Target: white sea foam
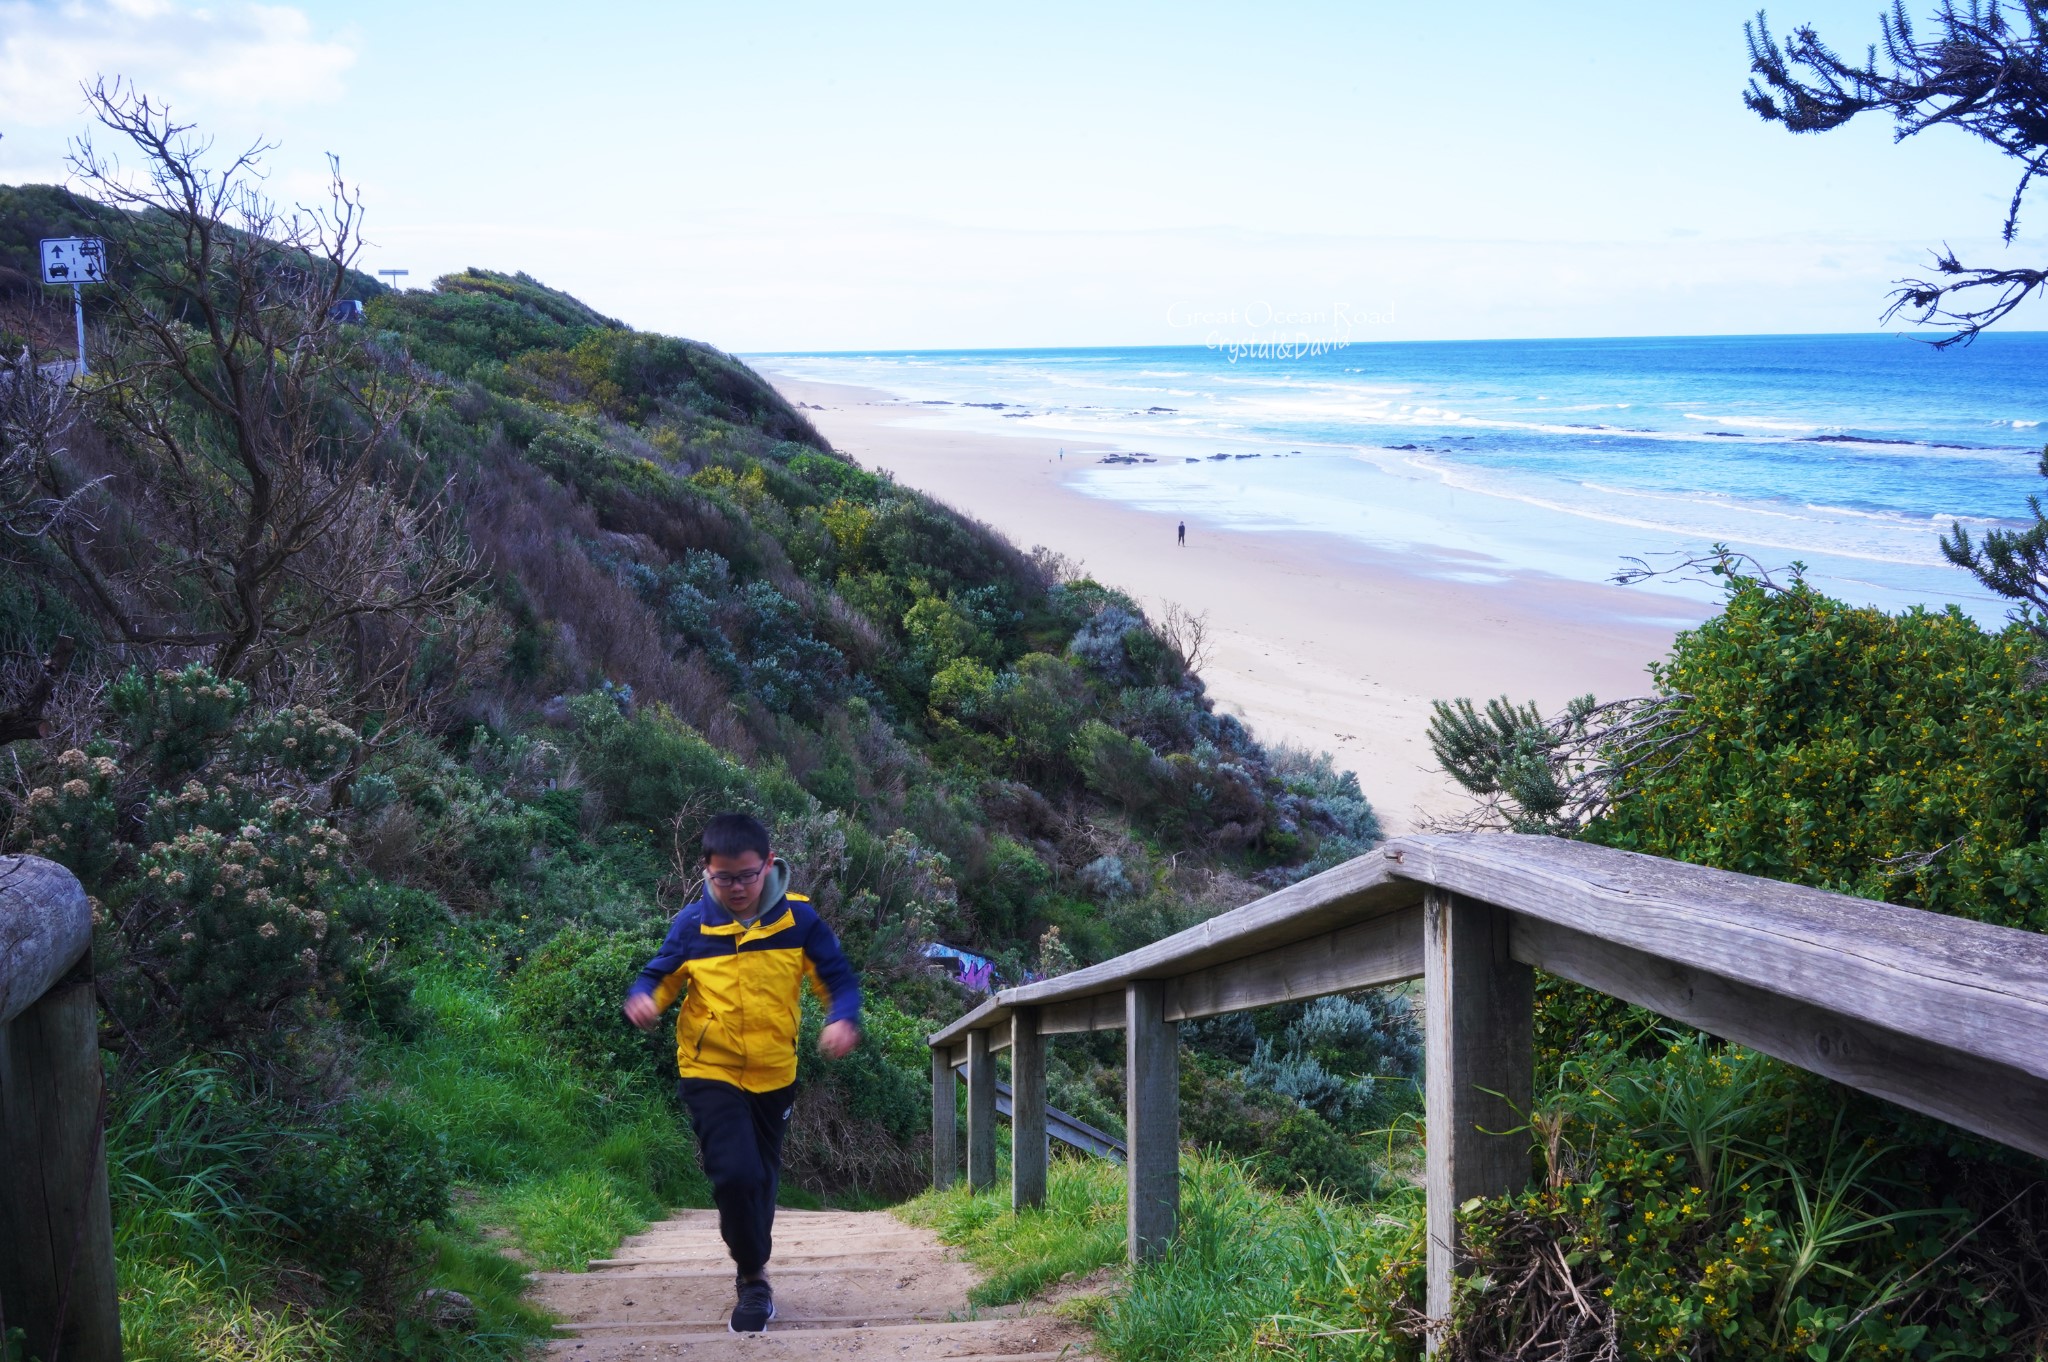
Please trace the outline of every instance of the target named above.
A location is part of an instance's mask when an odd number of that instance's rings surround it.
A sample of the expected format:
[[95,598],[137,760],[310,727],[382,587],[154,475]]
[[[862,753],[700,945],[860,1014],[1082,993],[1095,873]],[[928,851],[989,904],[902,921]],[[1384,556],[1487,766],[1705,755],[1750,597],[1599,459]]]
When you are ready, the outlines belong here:
[[[1842,585],[1890,603],[1951,598],[1968,580],[1939,563],[1934,536],[1956,519],[1971,527],[2005,525],[2039,483],[2028,433],[2048,422],[2048,397],[2031,397],[2048,340],[2001,339],[1932,370],[1922,347],[1851,337],[1704,341],[1696,364],[1684,344],[1362,346],[1316,362],[1232,364],[1204,351],[776,357],[764,367],[813,379],[861,384],[925,401],[1015,403],[1030,415],[935,405],[905,413],[917,423],[1101,440],[1160,454],[1161,464],[1087,474],[1092,492],[1259,529],[1316,528],[1381,543],[1448,546],[1517,567],[1602,578],[1620,555],[1726,540],[1765,554],[1833,564]],[[1305,451],[1304,459],[1210,460],[1214,453]]]

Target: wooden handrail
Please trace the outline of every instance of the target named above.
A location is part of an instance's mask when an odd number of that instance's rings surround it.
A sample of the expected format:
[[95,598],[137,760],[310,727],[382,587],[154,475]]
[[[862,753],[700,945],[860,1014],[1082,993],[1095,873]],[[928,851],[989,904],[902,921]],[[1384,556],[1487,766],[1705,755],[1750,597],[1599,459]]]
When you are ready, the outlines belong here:
[[26,1331],[26,1355],[75,1362],[119,1362],[121,1342],[103,1132],[102,1075],[98,1044],[98,1009],[90,966],[93,909],[77,879],[60,865],[36,857],[0,857],[0,1327]]
[[0,913],[0,1026],[8,1023],[37,1001],[84,957],[91,945],[92,925],[90,905],[77,879],[56,863],[37,857],[0,857],[0,896],[4,896],[5,911]]
[[[1179,1021],[1422,977],[1424,984],[1431,1315],[1448,1312],[1455,1206],[1472,1197],[1518,1190],[1530,1175],[1527,1138],[1492,1133],[1520,1127],[1530,1097],[1533,968],[1583,984],[2039,1156],[2048,1156],[2048,936],[1561,839],[1494,833],[1403,837],[1325,873],[1107,962],[999,993],[928,1038],[937,1063],[987,1062],[1026,1016],[1033,1036],[1125,1027],[1133,1072],[1127,1076],[1132,1177],[1159,1176],[1165,1152],[1146,1145],[1177,1136],[1171,1050],[1158,1039]],[[1160,1184],[1132,1203],[1132,1256],[1154,1252],[1172,1227],[1174,1191]],[[977,1133],[970,1101],[968,1170],[993,1130]]]

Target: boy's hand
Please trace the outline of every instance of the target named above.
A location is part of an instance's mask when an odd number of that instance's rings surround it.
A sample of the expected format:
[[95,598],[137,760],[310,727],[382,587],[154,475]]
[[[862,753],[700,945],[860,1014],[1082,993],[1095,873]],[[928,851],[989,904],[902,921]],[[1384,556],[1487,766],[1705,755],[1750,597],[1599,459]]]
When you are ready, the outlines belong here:
[[652,1031],[658,1023],[660,1011],[651,995],[646,993],[633,993],[627,997],[623,1005],[624,1016],[642,1031]]
[[828,1060],[837,1060],[851,1052],[858,1043],[861,1034],[853,1022],[842,1020],[828,1024],[822,1031],[818,1046],[820,1054]]

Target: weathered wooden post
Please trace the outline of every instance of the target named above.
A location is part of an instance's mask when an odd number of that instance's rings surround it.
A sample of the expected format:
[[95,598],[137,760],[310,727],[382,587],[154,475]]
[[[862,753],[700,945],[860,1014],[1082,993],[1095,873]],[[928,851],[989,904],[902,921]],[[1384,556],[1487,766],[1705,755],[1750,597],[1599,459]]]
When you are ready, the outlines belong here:
[[1038,1010],[1032,1007],[1019,1007],[1012,1013],[1011,1074],[1013,1209],[1040,1206],[1045,1199],[1048,1155],[1044,1040],[1038,1030]]
[[1157,980],[1139,980],[1126,985],[1126,1060],[1128,1165],[1127,1226],[1129,1259],[1135,1263],[1160,1255],[1170,1243],[1176,1230],[1179,1192],[1179,1153],[1177,1024],[1164,1020],[1165,984]]
[[957,1083],[949,1046],[936,1046],[931,1049],[932,1075],[932,1186],[941,1191],[953,1184],[959,1174],[956,1098]]
[[83,888],[67,870],[39,857],[0,858],[0,1317],[0,1330],[19,1328],[26,1332],[26,1356],[71,1362],[117,1362],[121,1355],[117,1287],[102,1131],[104,1113],[96,1004],[90,971],[91,913]]
[[[1525,1127],[1533,1083],[1533,970],[1509,957],[1509,913],[1499,908],[1433,888],[1427,892],[1424,913],[1425,1110],[1427,1315],[1438,1322],[1450,1314],[1457,1239],[1456,1210],[1466,1200],[1521,1190],[1531,1176],[1530,1143]],[[1428,1345],[1434,1353],[1441,1339],[1432,1331]]]
[[972,1191],[984,1190],[994,1185],[996,1160],[996,1104],[994,1059],[989,1047],[989,1030],[982,1028],[967,1032],[967,1184]]

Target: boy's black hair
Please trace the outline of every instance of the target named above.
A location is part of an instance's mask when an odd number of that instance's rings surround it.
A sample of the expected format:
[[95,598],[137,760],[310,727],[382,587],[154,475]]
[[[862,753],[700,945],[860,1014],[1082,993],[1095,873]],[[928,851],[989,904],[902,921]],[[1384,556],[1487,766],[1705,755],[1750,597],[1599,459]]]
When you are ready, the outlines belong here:
[[767,829],[757,818],[741,813],[722,813],[714,816],[705,823],[701,836],[702,859],[707,863],[712,856],[736,857],[751,851],[767,862],[771,854],[770,837]]

